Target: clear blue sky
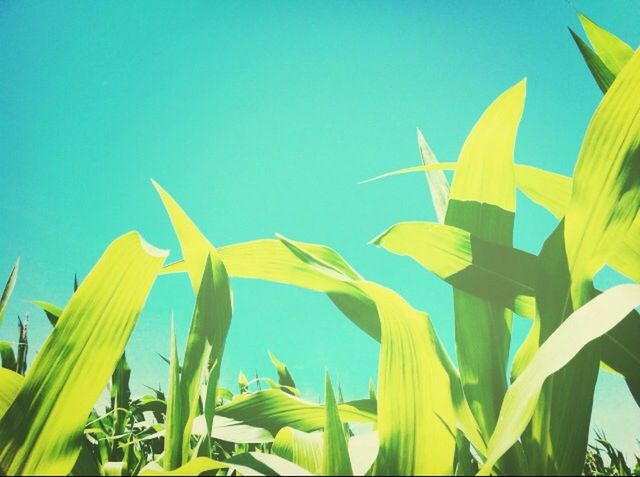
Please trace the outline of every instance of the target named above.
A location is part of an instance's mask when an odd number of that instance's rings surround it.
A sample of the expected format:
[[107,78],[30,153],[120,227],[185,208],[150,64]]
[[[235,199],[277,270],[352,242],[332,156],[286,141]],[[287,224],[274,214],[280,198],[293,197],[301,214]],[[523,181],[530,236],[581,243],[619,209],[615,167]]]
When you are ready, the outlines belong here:
[[[179,248],[164,211],[149,181],[152,176],[172,193],[216,246],[271,236],[277,231],[297,240],[325,243],[337,249],[366,277],[396,289],[416,307],[429,312],[445,345],[453,351],[451,289],[411,262],[365,244],[390,224],[405,220],[435,220],[424,178],[417,174],[359,187],[357,181],[389,170],[419,163],[414,129],[420,126],[441,161],[454,161],[470,128],[493,98],[523,77],[528,77],[528,97],[516,149],[516,161],[570,175],[587,122],[601,96],[566,29],[580,30],[575,11],[565,0],[542,2],[358,1],[342,2],[111,2],[3,2],[0,6],[0,209],[2,219],[0,273],[4,278],[18,254],[23,258],[19,281],[0,338],[15,340],[15,313],[31,312],[32,356],[50,329],[47,320],[27,300],[40,299],[64,305],[71,293],[74,271],[82,278],[112,239],[131,229],[139,230],[147,240],[179,257]],[[365,396],[368,378],[376,375],[378,346],[342,317],[324,296],[282,285],[234,280],[235,312],[223,366],[223,382],[232,384],[239,370],[272,375],[267,349],[289,365],[305,396],[317,398],[326,366],[349,398]],[[168,353],[170,310],[174,310],[183,344],[194,302],[185,276],[160,278],[128,346],[136,391],[145,384],[166,386],[167,368],[154,352]],[[600,380],[594,421],[620,446],[633,451],[640,415],[621,379],[609,376]],[[573,1],[576,7],[633,45],[639,42],[640,9],[635,1]],[[519,197],[515,245],[535,253],[555,223],[551,216]],[[529,325],[517,318],[515,342],[519,342]],[[600,278],[601,287],[619,280],[610,273]]]

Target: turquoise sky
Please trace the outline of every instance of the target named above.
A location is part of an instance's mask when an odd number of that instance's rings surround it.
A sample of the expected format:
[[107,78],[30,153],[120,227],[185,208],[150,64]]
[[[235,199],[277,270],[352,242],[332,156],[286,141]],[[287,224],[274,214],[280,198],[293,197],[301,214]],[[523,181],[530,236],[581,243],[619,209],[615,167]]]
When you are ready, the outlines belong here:
[[[111,240],[132,228],[179,259],[179,248],[164,211],[148,179],[153,177],[171,192],[216,246],[282,234],[291,238],[331,245],[367,278],[394,288],[417,308],[428,311],[446,347],[454,351],[451,289],[410,261],[365,244],[392,223],[405,220],[435,220],[423,175],[404,176],[361,186],[358,181],[386,171],[419,163],[414,129],[420,126],[440,160],[454,161],[467,134],[486,106],[503,90],[527,76],[527,103],[516,147],[516,161],[570,175],[589,119],[601,96],[566,29],[580,29],[575,10],[566,1],[417,2],[205,2],[185,4],[172,2],[3,2],[0,6],[0,209],[2,219],[0,275],[6,275],[17,255],[23,257],[19,280],[0,338],[16,340],[15,315],[30,312],[31,359],[49,330],[49,322],[27,300],[40,299],[63,305],[69,299],[75,271],[82,279]],[[376,375],[378,346],[342,316],[323,295],[264,282],[234,281],[235,311],[223,367],[223,382],[232,386],[240,368],[248,374],[272,374],[267,349],[289,365],[305,397],[318,398],[326,366],[349,399],[366,395],[368,378]],[[159,278],[127,350],[133,366],[134,391],[142,392],[144,384],[166,388],[167,368],[155,353],[169,353],[169,312],[174,311],[182,344],[191,318],[193,299],[185,275]],[[640,414],[621,379],[604,375],[599,383],[593,425],[602,426],[614,442],[629,452],[636,450],[634,429],[640,429]],[[635,46],[639,41],[640,10],[635,1],[573,1],[576,7]],[[519,196],[515,245],[536,254],[556,221]],[[621,280],[610,272],[598,278],[603,288]],[[516,317],[516,345],[529,325]]]

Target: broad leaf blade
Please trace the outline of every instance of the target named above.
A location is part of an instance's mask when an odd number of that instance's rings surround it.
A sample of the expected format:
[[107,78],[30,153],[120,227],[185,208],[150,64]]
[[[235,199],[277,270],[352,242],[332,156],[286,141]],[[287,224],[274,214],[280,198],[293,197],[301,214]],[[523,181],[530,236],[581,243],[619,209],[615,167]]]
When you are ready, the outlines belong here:
[[633,55],[633,49],[618,37],[598,25],[583,14],[579,14],[579,18],[587,36],[595,51],[599,57],[614,77],[620,72]]
[[6,474],[31,473],[66,474],[72,469],[80,449],[79,443],[87,416],[106,384],[123,352],[126,343],[166,254],[148,245],[135,233],[129,233],[114,241],[108,248],[64,310],[55,329],[45,342],[29,371],[19,394],[0,422],[0,468]]
[[500,413],[500,417],[494,433],[489,442],[487,459],[481,471],[482,474],[488,475],[498,458],[512,446],[524,431],[533,413],[544,381],[571,361],[578,352],[590,342],[605,334],[625,318],[627,314],[640,304],[640,285],[620,285],[606,291],[577,310],[560,325],[557,329],[542,345],[525,370],[512,385],[506,395]]
[[[452,185],[450,199],[445,223],[466,230],[481,240],[507,246],[512,244],[515,203],[515,191],[514,152],[516,136],[524,105],[526,86],[523,80],[499,96],[487,109],[471,131],[461,151]],[[458,289],[454,289],[454,305],[457,355],[464,393],[479,427],[481,435],[486,439],[492,434],[507,385],[506,380],[511,328],[511,312],[499,304],[476,297]],[[511,457],[502,470],[516,472],[521,464]]]

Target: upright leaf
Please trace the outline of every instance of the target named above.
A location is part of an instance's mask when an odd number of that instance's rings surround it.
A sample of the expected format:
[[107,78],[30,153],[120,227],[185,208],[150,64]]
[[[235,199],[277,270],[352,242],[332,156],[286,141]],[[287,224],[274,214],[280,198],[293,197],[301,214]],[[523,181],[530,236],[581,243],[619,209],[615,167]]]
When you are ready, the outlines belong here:
[[19,268],[20,259],[18,258],[15,263],[10,273],[0,298],[0,326],[2,323],[3,319],[9,299],[12,293],[15,286],[16,281]]
[[615,76],[620,72],[633,55],[633,49],[623,41],[613,34],[598,25],[583,14],[579,14],[579,18],[587,36],[595,51],[599,57],[611,73]]
[[123,352],[127,341],[166,254],[146,244],[137,233],[128,233],[112,243],[66,306],[56,327],[46,340],[26,376],[19,394],[0,421],[0,472],[7,474],[67,474],[72,468],[80,450],[80,441],[87,416],[105,386]]
[[572,313],[542,345],[524,371],[512,385],[506,395],[501,409],[498,424],[494,433],[489,442],[487,458],[480,474],[488,475],[498,458],[512,446],[524,431],[533,413],[544,382],[551,375],[555,373],[569,363],[584,346],[601,336],[622,321],[628,313],[640,304],[640,285],[619,285],[603,293]]
[[[523,112],[526,88],[524,80],[500,95],[483,114],[470,133],[461,151],[452,185],[450,199],[445,223],[466,230],[482,240],[508,246],[512,243],[515,203],[515,177],[513,156],[518,126]],[[496,423],[501,402],[507,387],[506,380],[511,328],[511,312],[501,305],[475,296],[454,288],[454,301],[456,348],[464,393],[483,437],[487,439],[492,433]],[[503,466],[503,470],[515,472],[520,467],[514,457]]]
[[[449,198],[450,188],[447,178],[442,170],[427,170],[425,172],[431,195],[432,201],[436,214],[439,223],[444,222]],[[419,128],[417,132],[419,149],[423,165],[426,166],[433,164],[439,164],[436,158]]]
[[182,457],[184,425],[183,407],[182,400],[184,396],[180,386],[180,368],[175,331],[174,321],[172,316],[171,325],[171,348],[169,362],[169,385],[167,399],[166,422],[166,429],[164,447],[163,467],[167,470],[173,470],[179,468],[183,463]]
[[335,397],[328,372],[325,374],[325,416],[323,448],[323,456],[322,475],[349,476],[353,475],[344,429],[339,415]]

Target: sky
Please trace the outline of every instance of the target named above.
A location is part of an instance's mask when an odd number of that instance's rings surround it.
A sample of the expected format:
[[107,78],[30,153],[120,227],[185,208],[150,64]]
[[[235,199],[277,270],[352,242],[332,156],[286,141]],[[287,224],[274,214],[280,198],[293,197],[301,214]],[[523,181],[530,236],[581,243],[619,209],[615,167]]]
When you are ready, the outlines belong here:
[[[180,258],[180,248],[150,180],[154,178],[171,193],[216,246],[282,234],[296,240],[326,244],[338,250],[363,276],[399,291],[414,307],[428,312],[444,345],[454,356],[451,288],[411,261],[366,244],[394,222],[435,219],[424,175],[413,174],[361,186],[357,182],[387,171],[419,163],[415,129],[420,127],[440,161],[455,161],[469,129],[497,95],[526,76],[527,100],[515,150],[515,161],[571,175],[587,123],[601,96],[566,28],[580,31],[576,8],[636,47],[640,41],[640,10],[634,0],[513,2],[490,0],[479,2],[446,1],[202,2],[0,2],[0,276],[7,275],[17,256],[22,257],[18,283],[0,332],[0,339],[16,340],[16,314],[30,313],[31,360],[50,330],[48,320],[28,301],[41,299],[63,306],[72,292],[74,272],[82,280],[113,238],[137,229],[151,244],[171,250],[171,259]],[[378,345],[345,319],[323,295],[286,286],[254,281],[233,280],[234,315],[222,367],[222,383],[233,387],[238,372],[273,376],[268,349],[289,366],[305,398],[320,398],[325,367],[350,399],[366,396],[369,378],[377,375]],[[145,392],[144,385],[166,388],[168,369],[157,353],[168,354],[171,311],[175,316],[180,348],[183,352],[194,301],[186,276],[163,276],[157,281],[127,348],[135,393]],[[592,425],[603,428],[613,442],[628,453],[636,452],[640,413],[620,377],[600,375]],[[519,196],[514,245],[535,254],[556,224],[552,216]],[[528,321],[515,317],[514,350],[527,332]],[[623,279],[607,271],[596,282],[605,288]]]

